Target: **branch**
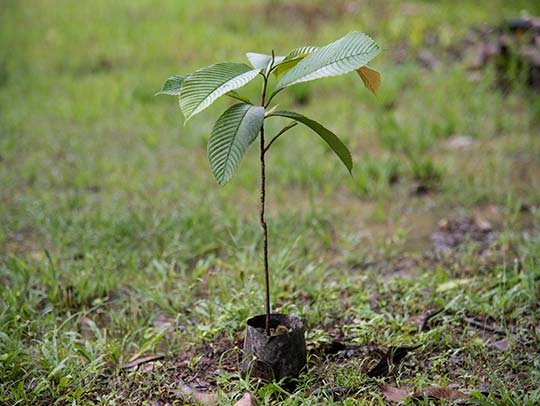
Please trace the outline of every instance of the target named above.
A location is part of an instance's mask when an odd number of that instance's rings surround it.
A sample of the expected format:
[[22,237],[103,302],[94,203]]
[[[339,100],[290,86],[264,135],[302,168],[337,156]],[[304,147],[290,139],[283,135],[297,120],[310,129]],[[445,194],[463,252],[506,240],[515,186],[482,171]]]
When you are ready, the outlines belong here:
[[466,317],[462,317],[463,321],[470,325],[479,329],[495,333],[496,334],[502,335],[506,335],[508,334],[504,330],[493,327],[490,326],[475,319]]
[[266,147],[265,147],[263,152],[266,153],[272,144],[283,134],[290,129],[294,127],[299,123],[295,121],[292,122],[292,123],[286,126],[275,136],[272,139]]

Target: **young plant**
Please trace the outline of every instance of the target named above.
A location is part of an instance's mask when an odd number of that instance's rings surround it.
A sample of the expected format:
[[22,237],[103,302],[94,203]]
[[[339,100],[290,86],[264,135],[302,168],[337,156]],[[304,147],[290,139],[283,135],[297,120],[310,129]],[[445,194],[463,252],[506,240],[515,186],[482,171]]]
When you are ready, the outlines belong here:
[[[270,277],[268,263],[268,229],[265,217],[266,182],[265,171],[265,156],[275,141],[286,132],[300,123],[310,128],[324,140],[351,173],[352,167],[352,160],[350,152],[343,142],[332,132],[316,121],[296,112],[282,110],[276,111],[276,107],[270,107],[271,103],[278,94],[288,87],[317,79],[345,74],[353,71],[357,71],[365,86],[375,94],[380,84],[380,74],[366,65],[380,53],[380,47],[367,35],[357,32],[351,32],[338,40],[322,47],[306,46],[292,50],[285,56],[281,56],[251,53],[246,54],[251,66],[243,63],[219,63],[198,70],[193,73],[185,75],[175,75],[167,80],[158,94],[178,96],[180,107],[187,121],[204,110],[220,97],[225,95],[240,101],[227,109],[217,120],[212,130],[208,145],[208,156],[212,172],[219,185],[227,183],[232,177],[248,147],[259,137],[260,153],[260,221],[263,233],[263,248],[265,287],[266,334],[270,336]],[[258,77],[262,78],[262,85],[259,103],[255,104],[235,91]],[[280,116],[292,120],[267,142],[264,124],[265,120]],[[279,80],[273,89],[269,90],[269,79],[272,74]]]

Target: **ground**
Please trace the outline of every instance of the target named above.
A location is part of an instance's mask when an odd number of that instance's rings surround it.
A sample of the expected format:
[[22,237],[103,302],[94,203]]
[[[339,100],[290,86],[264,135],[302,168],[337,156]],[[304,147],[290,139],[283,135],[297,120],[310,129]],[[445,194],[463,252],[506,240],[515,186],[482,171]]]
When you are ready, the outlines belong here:
[[[48,0],[25,2],[6,0],[0,10],[0,404],[184,404],[194,398],[230,405],[249,391],[263,404],[385,404],[397,398],[426,405],[441,397],[432,387],[450,388],[472,396],[461,401],[478,404],[534,405],[540,403],[539,311],[540,279],[540,97],[515,77],[504,90],[497,86],[496,72],[491,64],[472,70],[468,64],[471,31],[528,13],[540,15],[540,5],[533,1],[432,2],[366,1],[164,1],[134,0],[129,2]],[[258,385],[240,378],[237,371],[245,319],[263,311],[261,234],[258,223],[258,149],[251,148],[230,185],[216,186],[206,160],[206,143],[214,118],[229,102],[223,100],[184,126],[175,99],[154,95],[166,77],[224,60],[241,62],[246,51],[284,53],[300,45],[323,45],[355,29],[371,34],[386,50],[372,65],[382,72],[383,84],[376,98],[368,92],[354,74],[298,86],[275,102],[317,119],[347,141],[356,165],[350,177],[326,147],[305,129],[295,128],[273,145],[268,164],[268,185],[273,311],[296,314],[305,320],[310,364],[294,392],[278,384]],[[368,373],[388,353],[404,347],[415,347],[375,377]],[[259,83],[241,90],[255,97]]]

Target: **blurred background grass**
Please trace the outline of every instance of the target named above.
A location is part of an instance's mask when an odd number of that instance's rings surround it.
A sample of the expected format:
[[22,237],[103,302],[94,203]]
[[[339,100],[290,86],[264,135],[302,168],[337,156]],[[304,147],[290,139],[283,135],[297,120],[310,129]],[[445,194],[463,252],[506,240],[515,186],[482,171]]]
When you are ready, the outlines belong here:
[[[324,44],[351,30],[366,31],[387,50],[373,65],[382,71],[384,84],[377,98],[365,91],[353,75],[296,87],[289,98],[283,96],[277,101],[282,107],[294,105],[309,116],[317,117],[350,144],[357,166],[353,179],[348,178],[323,146],[316,144],[306,130],[296,129],[277,145],[270,162],[270,205],[274,211],[285,206],[288,212],[324,206],[335,212],[344,198],[346,210],[364,210],[356,197],[381,199],[384,206],[399,189],[389,190],[389,180],[431,177],[430,171],[445,171],[440,187],[453,204],[473,204],[487,197],[504,201],[506,194],[524,188],[528,198],[536,194],[534,188],[522,184],[503,155],[535,142],[529,132],[538,115],[537,98],[527,99],[518,95],[502,96],[493,86],[489,70],[481,81],[470,81],[461,61],[443,60],[436,71],[419,70],[414,58],[428,37],[435,37],[440,50],[458,43],[474,24],[496,24],[525,10],[533,14],[538,11],[535,2],[490,3],[418,2],[323,1],[161,2],[158,7],[153,1],[75,3],[68,1],[37,1],[25,6],[16,1],[3,1],[1,19],[0,83],[3,218],[1,240],[5,247],[13,231],[30,229],[47,243],[65,248],[70,242],[83,242],[95,232],[100,233],[102,222],[116,222],[136,216],[146,223],[149,216],[174,217],[191,210],[204,211],[216,224],[244,217],[255,220],[257,164],[255,151],[249,153],[235,180],[225,188],[215,187],[207,166],[205,146],[214,119],[227,102],[223,101],[184,128],[176,103],[167,98],[152,96],[166,77],[224,60],[243,61],[245,51],[285,53],[300,44]],[[454,135],[469,135],[482,142],[471,155],[483,157],[472,161],[442,149],[439,141]],[[396,65],[391,58],[392,51],[406,51],[405,64]],[[245,90],[253,96],[258,90],[255,84]]]

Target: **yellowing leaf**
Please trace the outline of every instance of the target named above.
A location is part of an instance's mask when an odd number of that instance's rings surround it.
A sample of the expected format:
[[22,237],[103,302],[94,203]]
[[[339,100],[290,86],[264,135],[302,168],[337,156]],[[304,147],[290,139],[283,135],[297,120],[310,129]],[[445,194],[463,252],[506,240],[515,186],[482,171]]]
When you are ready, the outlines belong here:
[[381,84],[381,76],[379,72],[367,66],[363,66],[357,70],[357,74],[358,73],[367,89],[371,91],[375,95]]
[[276,62],[277,65],[274,71],[275,76],[278,77],[282,75],[290,70],[294,67],[302,60],[307,56],[312,53],[318,49],[317,47],[309,46],[305,46],[292,50],[291,52],[278,62]]
[[309,54],[305,53],[297,56],[293,59],[284,61],[279,64],[274,71],[275,76],[280,76],[288,71],[294,67]]

